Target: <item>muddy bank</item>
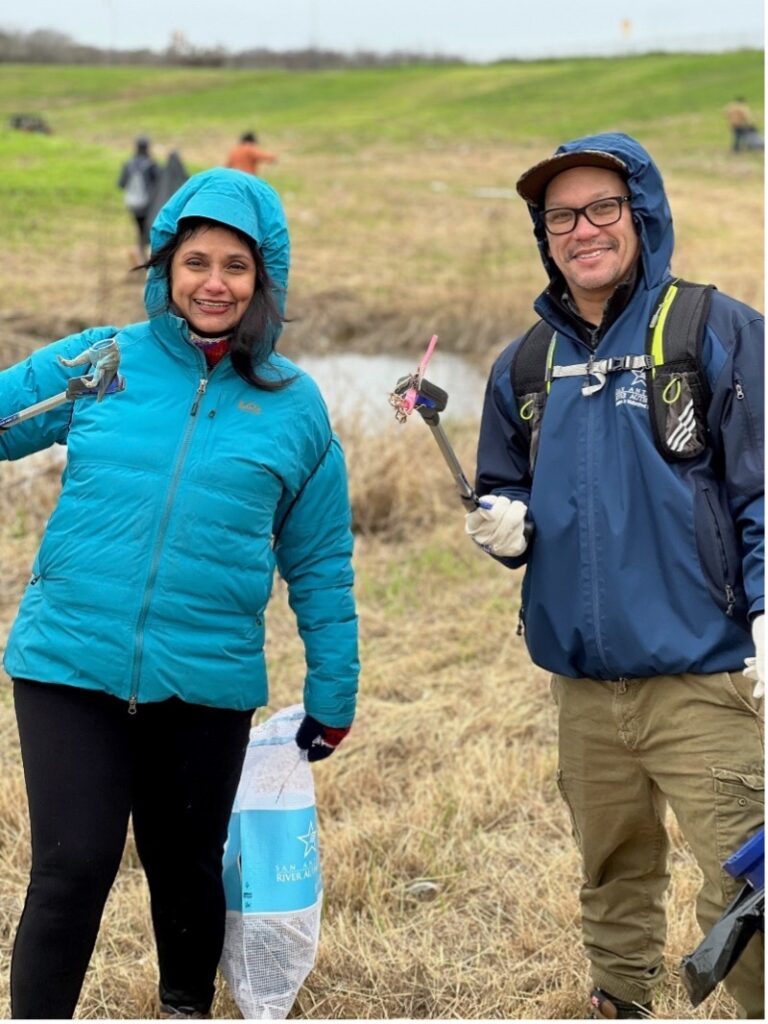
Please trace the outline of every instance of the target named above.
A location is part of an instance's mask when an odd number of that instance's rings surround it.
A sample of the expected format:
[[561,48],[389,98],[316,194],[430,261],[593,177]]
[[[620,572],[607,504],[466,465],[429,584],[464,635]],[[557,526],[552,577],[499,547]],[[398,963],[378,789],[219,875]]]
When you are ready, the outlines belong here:
[[[361,355],[402,354],[411,360],[422,353],[432,334],[438,333],[441,351],[464,355],[483,372],[506,342],[525,327],[525,323],[511,324],[506,317],[487,310],[437,309],[372,307],[352,293],[337,291],[290,299],[287,311],[288,319],[280,343],[280,350],[297,361],[301,355],[320,355],[352,351]],[[24,358],[32,351],[56,339],[100,323],[128,323],[143,319],[145,315],[138,290],[129,301],[118,302],[105,316],[79,311],[73,315],[50,310],[10,311],[0,315],[0,367],[8,366]]]
[[285,327],[281,348],[289,357],[298,352],[317,354],[351,350],[363,354],[402,353],[421,354],[433,334],[438,334],[441,351],[464,355],[485,366],[507,341],[526,326],[510,324],[508,316],[495,314],[492,309],[451,307],[445,304],[429,309],[406,305],[374,307],[366,303],[353,293],[338,291],[293,299],[287,308],[290,321]]

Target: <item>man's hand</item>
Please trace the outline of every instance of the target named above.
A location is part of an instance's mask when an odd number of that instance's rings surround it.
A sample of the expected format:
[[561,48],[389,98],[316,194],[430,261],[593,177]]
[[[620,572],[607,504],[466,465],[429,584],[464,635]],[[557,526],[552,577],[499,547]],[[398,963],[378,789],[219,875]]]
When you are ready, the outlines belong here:
[[753,695],[757,700],[764,696],[765,659],[764,650],[764,614],[760,613],[752,620],[752,636],[755,648],[755,657],[746,657],[744,675],[749,678],[755,680]]
[[349,732],[351,727],[330,727],[324,725],[309,715],[305,715],[297,731],[295,739],[299,748],[307,752],[307,759],[312,762],[329,757]]
[[481,506],[466,515],[465,529],[475,542],[490,554],[505,557],[515,557],[521,555],[526,550],[527,542],[524,531],[527,507],[521,500],[510,501],[507,497],[499,495],[489,495],[480,497]]

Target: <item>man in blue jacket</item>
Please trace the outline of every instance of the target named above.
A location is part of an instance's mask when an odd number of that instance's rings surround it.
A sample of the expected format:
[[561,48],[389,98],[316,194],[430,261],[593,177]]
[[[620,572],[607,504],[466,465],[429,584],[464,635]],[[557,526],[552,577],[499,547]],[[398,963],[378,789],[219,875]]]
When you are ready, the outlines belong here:
[[[645,1017],[664,974],[665,892],[668,883],[665,808],[670,805],[705,877],[697,905],[698,921],[707,931],[739,888],[720,866],[763,821],[763,428],[763,318],[751,308],[715,290],[711,297],[698,358],[704,401],[701,450],[678,460],[660,447],[648,403],[655,370],[648,368],[647,338],[672,280],[673,223],[660,172],[636,140],[616,132],[569,141],[519,179],[517,190],[527,202],[549,284],[534,306],[551,336],[546,402],[533,430],[516,393],[515,363],[523,339],[515,340],[496,361],[488,383],[479,438],[477,491],[485,505],[467,516],[467,531],[485,550],[511,568],[525,565],[520,620],[533,662],[552,672],[552,691],[559,710],[559,789],[568,806],[585,868],[581,897],[583,935],[592,975],[591,1014],[597,1018]],[[725,982],[749,1018],[763,1018],[762,941],[753,940]],[[682,413],[677,434],[696,428]]]

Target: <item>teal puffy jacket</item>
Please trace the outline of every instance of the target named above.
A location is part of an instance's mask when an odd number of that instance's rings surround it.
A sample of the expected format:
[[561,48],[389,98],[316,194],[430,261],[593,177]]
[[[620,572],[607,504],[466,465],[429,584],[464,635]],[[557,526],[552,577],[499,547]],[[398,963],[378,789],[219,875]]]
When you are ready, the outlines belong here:
[[[187,323],[169,312],[164,278],[150,271],[145,298],[150,320],[120,329],[95,328],[51,344],[0,375],[0,414],[7,414],[59,392],[84,367],[64,368],[56,356],[74,357],[98,340],[117,335],[127,389],[102,401],[82,398],[0,434],[0,459],[16,459],[59,442],[68,448],[60,499],[49,521],[5,652],[4,667],[11,676],[100,690],[140,704],[175,696],[192,703],[241,709],[265,705],[268,697],[264,652],[265,614],[276,565],[285,582],[306,652],[305,710],[323,723],[341,728],[353,720],[358,672],[357,625],[352,588],[350,512],[343,455],[316,384],[296,366],[274,352],[259,373],[297,378],[281,391],[254,389],[237,375],[227,357],[209,373],[202,353],[190,342]],[[182,216],[205,216],[239,228],[257,240],[281,298],[287,282],[290,243],[278,196],[266,183],[237,171],[217,170],[193,176],[162,208],[152,229],[153,251],[170,238]]]

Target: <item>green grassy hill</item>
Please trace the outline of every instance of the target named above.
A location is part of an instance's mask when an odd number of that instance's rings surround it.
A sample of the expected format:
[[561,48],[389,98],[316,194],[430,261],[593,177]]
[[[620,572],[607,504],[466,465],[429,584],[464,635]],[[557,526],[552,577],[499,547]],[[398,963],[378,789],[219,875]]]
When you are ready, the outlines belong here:
[[[298,155],[322,152],[354,154],[374,145],[404,149],[528,141],[547,148],[566,138],[602,130],[621,130],[644,136],[648,145],[664,150],[721,146],[726,135],[722,107],[737,94],[748,96],[757,116],[762,119],[763,53],[751,51],[716,55],[650,55],[618,59],[579,59],[472,66],[412,66],[401,68],[312,72],[166,68],[8,65],[0,79],[0,212],[5,223],[22,234],[54,212],[61,185],[66,187],[68,203],[76,207],[112,192],[116,152],[122,155],[139,129],[184,151],[193,170],[207,165],[203,151],[205,139],[230,140],[253,125],[278,149],[288,146]],[[52,137],[30,136],[7,129],[10,114],[29,111],[46,117],[54,130]]]
[[342,145],[353,150],[380,140],[410,146],[426,140],[502,140],[522,133],[544,141],[591,131],[621,128],[633,132],[655,122],[660,137],[673,141],[680,121],[692,124],[691,136],[714,144],[722,134],[722,106],[737,93],[748,96],[759,114],[763,87],[763,54],[751,51],[716,55],[651,55],[618,59],[577,59],[475,66],[414,66],[402,68],[308,72],[191,69],[15,66],[0,80],[0,115],[31,107],[50,118],[56,130],[82,142],[96,142],[122,132],[130,136],[139,122],[152,134],[193,134],[208,126],[234,134],[253,121],[273,138],[296,134],[307,148]]
[[[40,279],[46,281],[46,309],[71,301],[71,290],[60,284],[62,252],[76,252],[84,284],[77,297],[79,319],[140,317],[142,309],[115,284],[130,242],[130,225],[114,183],[137,133],[149,133],[159,159],[175,148],[192,172],[219,164],[241,131],[255,130],[280,159],[265,172],[286,202],[296,255],[292,295],[316,297],[332,293],[332,317],[338,320],[345,296],[355,298],[343,332],[357,333],[372,307],[384,318],[396,307],[403,313],[394,335],[429,333],[422,316],[449,304],[455,321],[470,324],[454,344],[471,349],[528,318],[533,287],[523,275],[518,296],[509,293],[509,268],[530,254],[526,211],[511,191],[520,172],[566,139],[597,131],[620,130],[636,135],[652,152],[672,188],[694,204],[688,238],[701,235],[699,251],[710,255],[687,272],[707,277],[723,264],[716,243],[723,233],[716,221],[731,191],[740,196],[742,225],[761,217],[762,173],[759,154],[731,156],[724,107],[735,95],[745,94],[762,124],[763,53],[748,51],[715,55],[647,55],[638,57],[310,72],[87,66],[6,66],[0,80],[0,218],[17,266],[35,265],[38,277],[12,270],[8,289],[26,308],[37,303]],[[38,114],[50,121],[52,136],[11,131],[7,118],[16,111]],[[115,245],[120,247],[119,260],[109,266]]]

